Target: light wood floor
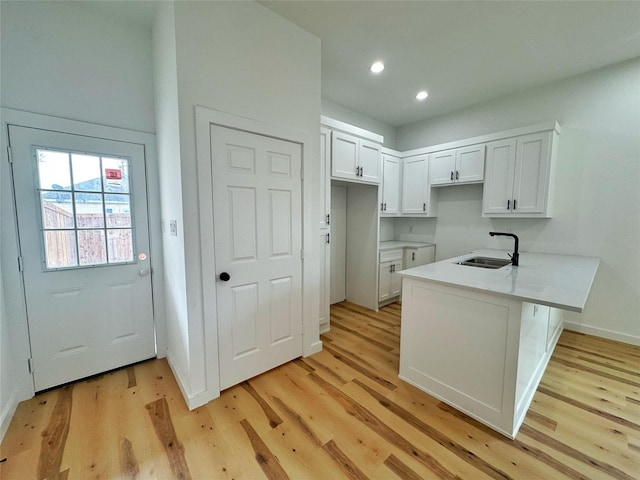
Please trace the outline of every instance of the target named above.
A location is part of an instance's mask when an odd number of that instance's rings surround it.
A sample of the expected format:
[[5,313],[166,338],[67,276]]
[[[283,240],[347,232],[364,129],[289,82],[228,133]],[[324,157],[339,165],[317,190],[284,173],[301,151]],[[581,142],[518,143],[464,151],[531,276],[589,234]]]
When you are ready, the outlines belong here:
[[564,332],[516,440],[509,440],[398,379],[400,306],[393,304],[376,313],[345,302],[332,308],[332,332],[322,336],[324,351],[309,358],[297,360],[223,392],[221,398],[189,413],[165,360],[154,360],[36,396],[20,405],[0,450],[0,476],[2,480],[119,478],[244,479],[362,479],[367,478],[400,479],[640,479],[640,348],[570,332]]

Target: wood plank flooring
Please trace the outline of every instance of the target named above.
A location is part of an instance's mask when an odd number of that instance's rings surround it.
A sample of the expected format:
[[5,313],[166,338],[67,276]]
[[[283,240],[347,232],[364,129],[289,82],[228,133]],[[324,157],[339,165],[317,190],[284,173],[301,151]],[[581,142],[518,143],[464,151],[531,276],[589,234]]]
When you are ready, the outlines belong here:
[[189,413],[165,360],[154,360],[44,393],[20,405],[0,449],[0,476],[3,480],[50,479],[325,479],[640,479],[640,348],[568,331],[564,331],[519,434],[513,442],[398,379],[400,306],[394,303],[376,313],[345,302],[331,307],[331,332],[322,336],[325,350],[311,357],[299,359],[224,391],[220,398]]

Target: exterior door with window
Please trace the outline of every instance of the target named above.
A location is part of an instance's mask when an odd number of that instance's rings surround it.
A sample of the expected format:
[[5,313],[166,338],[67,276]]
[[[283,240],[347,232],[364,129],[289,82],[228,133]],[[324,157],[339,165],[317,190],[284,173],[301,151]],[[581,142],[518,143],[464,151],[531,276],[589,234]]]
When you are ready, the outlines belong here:
[[11,147],[15,195],[35,390],[39,391],[156,356],[151,288],[144,152],[142,145],[24,127],[9,124],[9,142]]

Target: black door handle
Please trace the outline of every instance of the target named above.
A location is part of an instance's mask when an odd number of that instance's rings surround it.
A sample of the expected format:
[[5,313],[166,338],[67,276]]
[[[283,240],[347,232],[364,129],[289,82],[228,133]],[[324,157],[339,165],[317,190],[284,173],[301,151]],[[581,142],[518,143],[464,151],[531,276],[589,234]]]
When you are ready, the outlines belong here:
[[225,282],[230,280],[230,276],[227,272],[223,272],[219,275],[219,279],[222,281],[226,281]]

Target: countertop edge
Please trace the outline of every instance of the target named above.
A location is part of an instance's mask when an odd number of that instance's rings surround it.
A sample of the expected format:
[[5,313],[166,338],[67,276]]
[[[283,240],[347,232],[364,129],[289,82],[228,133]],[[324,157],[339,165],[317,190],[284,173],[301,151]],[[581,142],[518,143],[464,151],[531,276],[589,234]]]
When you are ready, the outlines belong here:
[[[507,252],[489,249],[480,249],[460,256],[442,260],[427,266],[417,267],[397,272],[401,277],[430,283],[439,284],[496,296],[548,306],[578,313],[583,313],[600,264],[600,258],[590,256],[527,252],[523,253],[538,257],[547,258],[555,256],[580,259],[590,271],[590,275],[582,278],[586,280],[583,285],[582,295],[578,295],[574,298],[561,298],[557,295],[547,295],[537,296],[535,292],[531,293],[527,291],[521,292],[507,291],[502,288],[492,288],[491,284],[477,285],[450,277],[451,270],[443,269],[439,265],[454,263],[469,258],[474,255],[488,256],[498,258],[506,257]],[[574,301],[570,303],[563,303],[564,300]],[[520,268],[510,266],[509,268]]]
[[560,309],[577,313],[583,313],[585,304],[578,306],[576,305],[562,304],[537,298],[532,298],[514,294],[491,290],[489,289],[463,285],[457,283],[434,279],[430,279],[415,275],[408,274],[400,272],[398,272],[402,277],[414,280],[443,285],[481,293],[489,295],[493,295],[520,301],[524,301],[540,305],[543,305]]

